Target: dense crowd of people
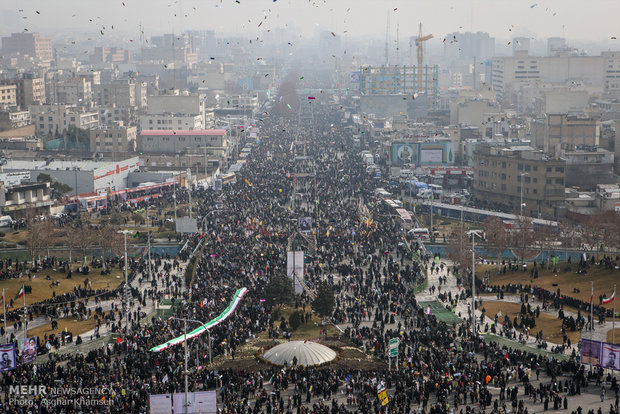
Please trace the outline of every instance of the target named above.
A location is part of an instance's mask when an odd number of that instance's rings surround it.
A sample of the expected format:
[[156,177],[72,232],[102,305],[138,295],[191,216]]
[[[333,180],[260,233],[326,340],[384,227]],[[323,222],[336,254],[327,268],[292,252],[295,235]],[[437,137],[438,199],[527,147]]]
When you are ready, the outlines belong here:
[[[468,322],[453,326],[440,321],[417,302],[415,290],[435,264],[419,247],[404,243],[398,220],[382,212],[373,199],[371,180],[359,158],[350,125],[345,122],[342,107],[315,104],[313,122],[300,123],[296,117],[263,115],[258,122],[260,137],[238,178],[220,193],[210,189],[196,189],[191,197],[199,201],[197,212],[202,233],[189,238],[178,260],[192,259],[192,272],[185,277],[163,261],[154,261],[155,270],[150,278],[144,261],[131,263],[131,275],[147,283],[151,289],[132,291],[133,300],[145,305],[147,299],[157,300],[164,291],[174,299],[174,319],[153,318],[141,325],[139,315],[124,314],[120,305],[98,319],[112,326],[121,340],[85,354],[50,355],[47,362],[19,366],[2,377],[3,385],[58,384],[64,387],[99,387],[107,389],[106,407],[47,407],[34,401],[34,407],[23,407],[4,398],[3,412],[82,412],[147,413],[150,394],[184,392],[184,346],[175,346],[154,354],[149,349],[184,333],[183,319],[209,321],[223,310],[237,288],[246,287],[250,290],[230,317],[210,330],[211,347],[204,336],[190,341],[187,348],[198,351],[199,357],[189,359],[189,391],[216,390],[221,413],[343,413],[414,412],[433,413],[508,412],[527,413],[532,404],[545,410],[567,408],[567,397],[578,395],[593,382],[609,381],[608,388],[617,392],[617,385],[599,369],[588,370],[573,359],[564,361],[483,342],[481,337],[470,335]],[[286,254],[290,236],[296,232],[299,217],[312,217],[315,244],[307,240],[304,294],[297,296],[297,305],[309,309],[315,287],[324,279],[333,287],[335,303],[330,334],[383,360],[391,338],[400,338],[398,370],[378,369],[317,367],[270,367],[257,370],[208,369],[209,348],[214,356],[235,356],[239,348],[263,331],[276,332],[278,321],[272,319],[272,308],[265,296],[271,278],[286,271]],[[303,153],[314,161],[315,182],[305,187],[296,178],[296,154]],[[84,287],[58,300],[64,304],[95,293]],[[385,408],[377,398],[377,386],[386,386],[390,402]],[[445,295],[451,305],[471,294],[464,289],[457,295]],[[538,289],[531,294],[542,295],[555,304],[554,294]],[[370,210],[371,218],[360,217],[361,205]],[[306,195],[299,200],[293,189],[302,187]],[[617,413],[617,396],[609,411]],[[53,309],[54,314],[65,311],[65,305]],[[533,311],[524,304],[524,315]]]

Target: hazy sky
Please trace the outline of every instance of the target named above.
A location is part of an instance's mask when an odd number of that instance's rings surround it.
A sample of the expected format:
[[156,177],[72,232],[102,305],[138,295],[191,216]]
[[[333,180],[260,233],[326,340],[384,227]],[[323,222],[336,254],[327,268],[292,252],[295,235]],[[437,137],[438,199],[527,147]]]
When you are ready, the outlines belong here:
[[68,29],[91,32],[93,37],[122,32],[137,38],[140,21],[144,25],[146,36],[184,29],[212,29],[220,33],[259,36],[268,30],[293,24],[305,35],[313,34],[317,28],[331,31],[340,36],[374,36],[385,38],[386,16],[390,14],[392,40],[396,39],[396,26],[399,25],[401,40],[417,33],[417,24],[422,21],[425,33],[433,33],[437,39],[452,31],[485,31],[499,39],[511,38],[515,30],[531,33],[540,38],[565,35],[569,40],[602,41],[610,48],[620,49],[610,37],[620,37],[618,18],[620,11],[619,0],[350,0],[180,0],[174,1],[152,0],[0,0],[0,11],[5,19],[15,11],[16,23],[12,27],[47,33]]

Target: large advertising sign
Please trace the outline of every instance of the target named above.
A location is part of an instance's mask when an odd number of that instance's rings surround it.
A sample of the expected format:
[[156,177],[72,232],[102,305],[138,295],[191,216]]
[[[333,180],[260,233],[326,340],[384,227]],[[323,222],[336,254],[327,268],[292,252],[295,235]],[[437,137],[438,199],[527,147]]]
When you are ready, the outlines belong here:
[[287,251],[287,276],[293,280],[296,294],[301,294],[303,291],[303,286],[302,282],[304,279],[304,251]]
[[417,164],[417,144],[415,143],[393,142],[391,149],[391,165],[394,167],[400,167],[406,164]]
[[443,149],[427,149],[429,150],[421,149],[420,160],[422,164],[441,164],[443,161]]
[[582,339],[581,352],[581,361],[583,364],[596,365],[600,365],[601,348],[602,344],[601,342],[584,339]]
[[204,391],[202,392],[198,392],[188,393],[188,401],[187,412],[185,409],[185,393],[177,393],[173,394],[173,405],[174,413],[203,414],[217,414],[216,391]]

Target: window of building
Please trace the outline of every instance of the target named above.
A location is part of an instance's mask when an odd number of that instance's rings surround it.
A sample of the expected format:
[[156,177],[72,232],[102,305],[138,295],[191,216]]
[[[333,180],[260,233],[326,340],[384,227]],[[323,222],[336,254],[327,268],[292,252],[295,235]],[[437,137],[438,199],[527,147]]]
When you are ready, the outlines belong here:
[[506,174],[501,174],[501,178],[502,180],[506,180]]
[[525,170],[526,172],[530,172],[531,170],[531,165],[526,164],[525,166]]
[[525,179],[525,183],[529,183],[528,184],[531,182],[531,178],[528,176],[526,176]]
[[552,179],[548,178],[547,180],[546,178],[546,184],[552,184]]
[[504,192],[507,190],[506,185],[507,184],[501,184],[501,191],[505,191]]
[[519,163],[517,167],[519,171],[522,171],[523,169],[523,164],[521,163]]
[[548,172],[552,172],[552,167],[547,167],[546,170]]
[[562,173],[564,172],[564,168],[562,167],[556,167],[555,171],[558,172]]
[[537,194],[537,189],[533,189],[533,193],[536,194]]
[[538,166],[533,166],[533,171],[538,171]]
[[502,162],[502,168],[504,168],[505,170],[506,166],[506,162]]
[[556,178],[555,183],[559,185],[563,185],[564,184],[564,180],[561,178]]
[[536,177],[534,177],[533,180],[534,183],[537,183],[538,181]]

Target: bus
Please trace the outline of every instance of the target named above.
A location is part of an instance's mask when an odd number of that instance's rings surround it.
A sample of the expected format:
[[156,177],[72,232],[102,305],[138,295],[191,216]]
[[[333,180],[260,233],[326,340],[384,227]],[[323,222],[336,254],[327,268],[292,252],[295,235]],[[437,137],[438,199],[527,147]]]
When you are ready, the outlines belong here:
[[375,198],[378,200],[382,200],[390,197],[391,195],[392,194],[382,188],[376,188],[374,191]]
[[396,213],[398,214],[401,225],[407,230],[411,228],[413,222],[412,218],[410,214],[407,210],[401,208],[397,208],[399,209],[396,209]]
[[418,238],[422,240],[430,240],[430,233],[428,229],[429,228],[416,228],[409,230],[408,235],[414,238]]

